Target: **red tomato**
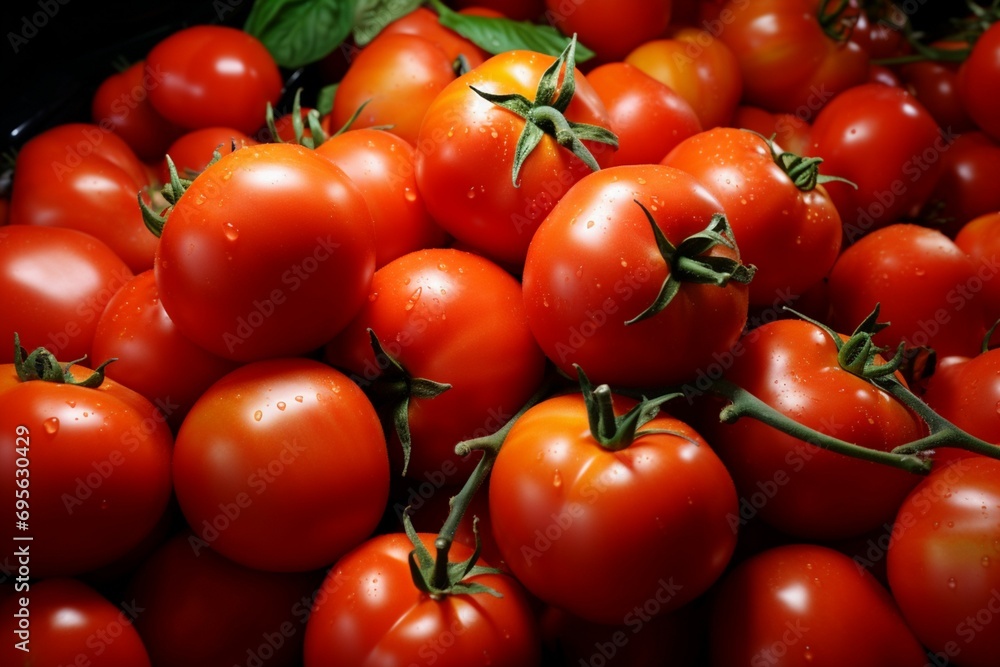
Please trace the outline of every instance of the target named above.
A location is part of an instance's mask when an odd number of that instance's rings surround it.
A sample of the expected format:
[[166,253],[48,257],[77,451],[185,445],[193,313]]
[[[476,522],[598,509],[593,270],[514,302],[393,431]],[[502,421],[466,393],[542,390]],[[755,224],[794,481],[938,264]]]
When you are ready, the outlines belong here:
[[272,573],[243,567],[202,546],[196,536],[185,530],[173,536],[150,556],[128,583],[125,596],[143,610],[134,623],[157,667],[218,667],[222,665],[267,665],[273,667],[292,667],[300,665],[305,626],[316,589],[323,577],[318,573]]
[[0,661],[10,667],[34,667],[62,665],[87,665],[91,667],[149,667],[152,662],[133,624],[146,610],[130,602],[123,603],[120,608],[89,586],[77,580],[65,578],[54,578],[30,583],[30,592],[27,588],[0,601],[1,627],[6,638],[0,649]]
[[436,14],[429,8],[421,6],[402,17],[388,24],[379,34],[408,34],[420,36],[432,42],[442,49],[452,64],[461,55],[467,59],[469,68],[476,67],[488,58],[490,54],[457,33],[441,25]]
[[958,91],[962,106],[979,128],[995,140],[1000,141],[1000,116],[995,112],[1000,105],[1000,89],[995,85],[1000,75],[1000,24],[994,23],[976,40],[969,56],[963,61],[958,74]]
[[[903,65],[899,71],[906,88],[924,106],[940,127],[954,133],[962,133],[974,129],[975,125],[964,108],[958,92],[958,71],[961,64],[926,60]],[[954,42],[936,41],[931,46],[938,49],[960,49],[969,46],[964,42],[958,41]]]
[[775,143],[783,150],[799,155],[806,155],[810,149],[810,133],[811,127],[809,121],[811,114],[772,113],[758,107],[742,105],[737,108],[732,120],[731,127],[751,130],[769,138],[773,135]]
[[[18,381],[14,363],[0,366],[0,452],[0,488],[17,508],[18,531],[12,516],[7,530],[8,544],[13,536],[30,536],[30,572],[33,577],[77,575],[106,565],[125,555],[151,532],[166,509],[171,490],[170,462],[172,437],[163,417],[143,396],[107,378],[96,388],[45,380]],[[69,372],[77,382],[91,375],[90,370],[74,365]]]
[[444,246],[448,235],[430,218],[417,187],[414,172],[414,147],[396,135],[380,130],[364,128],[347,132],[330,138],[315,149],[316,153],[326,158],[346,173],[362,192],[372,215],[375,228],[376,254],[376,269],[405,254],[426,248]]
[[973,279],[969,286],[970,290],[982,291],[982,301],[986,312],[985,321],[990,324],[1000,319],[1000,279],[1000,265],[997,260],[1000,256],[1000,211],[978,216],[964,225],[955,237],[955,244],[971,258],[975,266],[975,274],[979,281]]
[[987,326],[981,279],[974,263],[956,244],[939,231],[917,225],[900,223],[871,232],[842,252],[829,275],[829,296],[832,309],[832,325],[836,330],[851,331],[881,302],[881,319],[891,325],[874,336],[874,343],[893,351],[901,340],[910,348],[925,346],[933,348],[940,357],[954,355],[973,356],[980,350]]
[[[486,574],[471,577],[470,581],[488,586],[501,594],[500,598],[484,593],[448,594],[437,600],[416,588],[412,581],[408,557],[414,547],[403,533],[393,533],[372,538],[340,559],[330,570],[316,597],[305,635],[305,667],[323,667],[327,665],[361,665],[375,659],[387,665],[433,664],[442,667],[465,667],[478,664],[489,664],[498,667],[535,667],[540,664],[540,641],[532,612],[518,582],[508,575]],[[472,550],[459,543],[451,547],[453,563],[472,556]],[[418,538],[433,553],[436,534],[421,533]]]
[[[956,426],[985,441],[1000,444],[1000,413],[997,408],[1000,403],[1000,349],[993,349],[961,361],[952,363],[944,369],[936,369],[927,382],[926,389],[922,398],[936,412]],[[935,452],[935,460],[941,460],[943,451],[947,451],[949,457],[970,455],[962,450],[943,450],[939,448]]]
[[124,140],[139,158],[147,162],[157,162],[161,160],[171,142],[183,132],[182,128],[168,121],[157,112],[149,101],[149,90],[158,84],[155,74],[146,69],[144,61],[140,60],[122,71],[105,78],[95,92],[91,104],[91,116],[94,124],[105,130],[109,129]]
[[846,184],[830,184],[829,192],[842,218],[846,240],[852,243],[873,229],[894,223],[911,210],[923,204],[933,191],[941,170],[941,158],[953,137],[942,133],[928,112],[911,95],[898,88],[866,83],[841,93],[822,109],[813,123],[810,154],[824,159],[824,171],[849,180],[857,185],[857,190]]
[[790,667],[809,667],[815,665],[850,665],[858,667],[922,667],[926,665],[924,652],[886,590],[868,573],[858,568],[852,559],[830,548],[807,544],[793,544],[770,549],[744,562],[725,577],[713,596],[710,645],[712,667],[729,667],[733,665],[779,665]]
[[1000,652],[1000,626],[996,622],[1000,609],[1000,531],[997,512],[1000,507],[1000,461],[977,456],[955,460],[935,468],[910,495],[899,509],[887,555],[888,576],[893,595],[913,632],[933,654],[937,664],[956,664],[971,667],[987,667],[996,664],[996,657]]
[[791,170],[783,165],[761,137],[750,132],[729,128],[714,128],[683,141],[662,160],[662,164],[683,170],[695,177],[722,204],[739,247],[741,260],[758,268],[749,286],[749,300],[755,306],[772,306],[795,299],[818,283],[826,276],[840,252],[842,237],[841,220],[824,187],[815,183],[796,183]]
[[382,429],[374,409],[360,389],[345,375],[314,360],[291,358],[250,363],[234,370],[211,386],[191,408],[177,435],[173,459],[176,499],[200,543],[247,567],[275,571],[304,571],[324,567],[364,540],[375,529],[388,497],[389,465]]
[[[542,600],[592,622],[631,626],[678,608],[705,592],[720,577],[735,549],[736,532],[729,527],[727,517],[737,512],[736,494],[728,471],[700,435],[684,422],[667,416],[657,416],[641,427],[634,440],[606,445],[592,432],[584,396],[578,393],[552,397],[526,411],[512,427],[496,460],[489,483],[490,511],[494,536],[509,568],[530,592]],[[635,404],[632,400],[614,397],[615,414],[620,415]]]
[[460,9],[461,13],[481,12],[485,9],[491,9],[508,18],[521,21],[536,21],[545,14],[545,7],[544,0],[453,0],[448,5]]
[[[402,366],[410,376],[448,384],[452,387],[432,398],[409,396],[407,412],[412,445],[407,475],[419,479],[450,464],[468,473],[479,457],[460,459],[453,451],[459,441],[496,432],[523,406],[541,384],[545,370],[545,359],[527,326],[519,283],[501,268],[478,255],[454,249],[430,249],[401,256],[375,273],[370,297],[358,316],[324,348],[324,360],[351,374],[355,381],[378,395],[379,378],[384,383],[399,382],[399,378],[386,373],[386,362],[375,358],[367,329],[374,331],[386,352]],[[390,440],[390,451],[401,470],[401,448],[394,430]],[[411,391],[408,387],[392,396],[389,411]]]
[[924,207],[922,213],[927,220],[926,224],[938,226],[946,235],[953,238],[966,223],[979,216],[1000,211],[1000,190],[993,187],[994,178],[1000,163],[1000,144],[981,132],[971,131],[958,136],[948,147],[942,158],[942,171],[937,184]]
[[[659,387],[685,382],[738,341],[748,313],[748,286],[733,279],[723,287],[705,282],[692,282],[675,259],[671,265],[662,257],[643,205],[667,239],[675,245],[708,227],[715,214],[725,211],[721,203],[692,176],[676,168],[657,165],[611,167],[589,175],[572,187],[539,227],[529,247],[523,277],[524,302],[529,326],[544,352],[562,371],[572,376],[578,363],[595,382],[635,388]],[[667,278],[680,282],[678,292],[665,308],[641,320],[627,324],[655,304]],[[719,244],[706,251],[714,260],[739,262],[738,250]]]
[[587,78],[606,106],[610,122],[619,139],[619,147],[612,159],[612,165],[656,163],[681,141],[701,131],[700,121],[689,103],[667,86],[649,76],[637,68],[624,62],[611,62],[588,71]]
[[265,124],[267,104],[276,105],[283,87],[282,76],[278,66],[268,50],[257,38],[238,28],[220,25],[190,25],[170,34],[153,46],[146,58],[147,71],[157,84],[150,87],[150,102],[163,117],[184,128],[197,129],[215,126],[231,127],[251,135]]
[[649,41],[637,46],[623,60],[674,90],[690,104],[699,118],[703,130],[722,125],[728,125],[741,98],[742,82],[737,57],[727,45],[707,31],[699,28],[680,28],[672,31],[669,38]]
[[[237,129],[222,127],[208,127],[187,132],[171,143],[164,155],[169,156],[181,178],[193,178],[203,170],[213,158],[213,154],[216,150],[221,154],[232,153],[233,147],[240,148],[246,146],[256,145],[258,141]],[[165,157],[159,163],[159,178],[162,183],[170,183],[168,166]]]
[[109,300],[106,308],[96,323],[92,358],[100,360],[115,358],[119,360],[107,367],[106,375],[137,392],[156,405],[175,431],[194,402],[211,384],[236,367],[236,363],[211,354],[180,334],[160,304],[153,270],[148,270],[131,279]]
[[162,306],[181,334],[220,357],[240,361],[302,354],[319,348],[352,319],[367,298],[375,263],[374,227],[363,194],[339,168],[307,148],[291,144],[262,144],[228,154],[200,174],[171,210],[157,249],[155,275]]
[[145,227],[135,198],[149,185],[146,168],[121,138],[94,125],[79,123],[58,125],[37,135],[26,143],[18,153],[10,204],[10,223],[54,227],[67,227],[93,235],[105,243],[136,273],[151,268],[157,240]]
[[14,360],[12,342],[15,331],[20,335],[22,345],[29,349],[44,346],[61,359],[74,360],[89,357],[98,320],[114,294],[132,278],[132,271],[106,244],[89,234],[66,228],[46,228],[24,225],[13,225],[0,228],[0,363],[10,363]]
[[662,36],[670,21],[672,0],[646,0],[624,3],[613,0],[591,0],[567,3],[563,0],[545,0],[546,20],[566,35],[576,35],[581,42],[596,53],[596,62],[607,63],[622,59],[631,51],[642,43]]

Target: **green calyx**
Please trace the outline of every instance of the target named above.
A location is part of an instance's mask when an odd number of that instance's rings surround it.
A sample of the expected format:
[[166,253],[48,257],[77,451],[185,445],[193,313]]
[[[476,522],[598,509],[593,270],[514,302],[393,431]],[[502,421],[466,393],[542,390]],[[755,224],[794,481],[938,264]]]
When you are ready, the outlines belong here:
[[725,287],[731,281],[748,285],[757,269],[752,265],[745,265],[735,259],[707,254],[711,249],[718,245],[737,250],[731,229],[724,214],[716,213],[704,230],[688,237],[675,247],[666,237],[647,208],[639,200],[634,200],[644,213],[652,229],[658,249],[669,269],[668,274],[654,302],[638,315],[624,323],[631,325],[653,316],[665,309],[677,294],[683,283],[702,283]]
[[83,361],[86,357],[62,364],[57,359],[50,351],[43,347],[39,347],[29,354],[20,344],[19,335],[14,333],[14,362],[16,373],[20,381],[24,382],[33,381],[40,381],[94,388],[99,387],[105,379],[105,367],[118,359],[112,357],[101,364],[88,376],[82,380],[75,380],[69,368]]
[[412,579],[416,587],[434,599],[440,599],[447,595],[485,593],[499,598],[503,595],[491,587],[468,580],[481,574],[504,574],[500,569],[477,565],[482,546],[477,527],[478,519],[472,520],[476,546],[472,555],[465,561],[454,563],[449,561],[449,553],[452,540],[440,535],[435,540],[436,555],[432,556],[415,531],[408,513],[403,514],[404,529],[414,547],[408,556]]
[[609,129],[595,125],[569,121],[564,115],[575,93],[575,55],[576,39],[575,34],[562,53],[543,74],[538,83],[534,102],[519,94],[499,94],[489,93],[470,86],[473,91],[483,98],[518,115],[526,122],[515,148],[512,176],[513,187],[519,187],[518,178],[523,164],[545,135],[551,136],[562,146],[578,157],[593,171],[598,171],[600,167],[593,155],[582,141],[591,141],[609,145],[617,149],[619,138]]
[[745,129],[742,129],[761,138],[767,146],[774,161],[790,179],[799,190],[806,192],[814,190],[817,185],[835,181],[846,183],[856,190],[858,185],[847,179],[836,176],[823,175],[819,173],[819,165],[823,162],[823,158],[799,156],[794,153],[786,151],[779,153],[774,143],[775,134],[768,138],[754,131]]
[[[159,212],[155,211],[145,203],[141,192],[136,196],[146,228],[152,233],[159,238],[167,221],[167,214],[191,185],[197,174],[193,174],[191,178],[181,178],[178,172],[176,166],[170,156],[166,154],[165,159],[168,168],[169,182],[162,187],[161,194],[168,204],[164,211]],[[222,156],[218,147],[213,153],[213,157],[206,167],[218,161]],[[232,152],[236,150],[235,139],[231,148]]]
[[876,363],[875,357],[888,350],[887,348],[876,346],[873,341],[874,336],[889,326],[889,322],[877,322],[881,304],[876,304],[872,312],[858,325],[846,341],[828,326],[786,307],[788,311],[800,318],[822,329],[834,343],[838,351],[838,363],[842,369],[866,380],[873,380],[892,375],[900,368],[904,359],[905,343],[901,342],[892,358],[882,363]]

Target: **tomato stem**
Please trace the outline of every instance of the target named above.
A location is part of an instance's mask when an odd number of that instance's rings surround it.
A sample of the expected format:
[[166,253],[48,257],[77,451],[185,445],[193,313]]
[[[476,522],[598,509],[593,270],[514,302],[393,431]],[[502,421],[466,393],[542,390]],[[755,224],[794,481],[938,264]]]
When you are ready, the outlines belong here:
[[14,364],[16,373],[20,382],[39,381],[73,385],[91,388],[99,387],[105,379],[105,368],[118,358],[110,358],[102,363],[88,376],[82,380],[77,381],[70,372],[70,368],[86,359],[86,356],[67,363],[60,363],[52,353],[44,347],[38,347],[29,354],[20,344],[19,334],[14,332]]

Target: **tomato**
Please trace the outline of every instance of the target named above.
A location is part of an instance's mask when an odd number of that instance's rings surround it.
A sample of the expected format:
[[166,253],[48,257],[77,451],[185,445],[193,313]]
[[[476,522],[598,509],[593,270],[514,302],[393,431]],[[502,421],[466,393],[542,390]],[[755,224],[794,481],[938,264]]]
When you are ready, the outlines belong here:
[[243,567],[200,545],[197,537],[185,530],[174,535],[154,552],[128,582],[126,597],[143,610],[134,622],[155,665],[162,667],[210,667],[261,664],[277,667],[300,666],[305,625],[316,589],[322,579],[322,573],[272,573]]
[[165,37],[152,47],[146,57],[147,71],[158,83],[150,87],[149,98],[152,105],[166,119],[186,129],[197,129],[215,126],[231,127],[251,135],[265,124],[267,104],[276,105],[283,88],[282,74],[272,55],[259,40],[245,31],[230,26],[197,24],[185,27]]
[[153,270],[148,270],[129,280],[110,300],[96,323],[92,358],[102,360],[112,358],[119,359],[107,368],[106,375],[139,393],[159,408],[175,431],[193,403],[211,384],[236,367],[236,363],[211,354],[181,335],[160,304]]
[[56,125],[30,139],[18,152],[10,203],[10,224],[50,227],[67,227],[93,235],[108,245],[135,273],[151,268],[157,240],[145,227],[136,200],[137,195],[149,185],[146,168],[121,138],[94,125],[82,123]]
[[415,181],[414,170],[414,148],[408,142],[386,131],[362,128],[331,137],[314,150],[343,170],[361,190],[373,218],[376,244],[376,269],[407,253],[426,248],[444,246],[448,236],[429,216]]
[[876,344],[892,350],[902,341],[909,349],[924,346],[933,348],[939,357],[954,355],[973,356],[980,350],[987,326],[981,279],[976,272],[978,267],[955,243],[939,231],[913,224],[897,223],[870,233],[842,252],[829,275],[829,296],[832,309],[832,324],[836,329],[851,330],[869,314],[877,303],[881,303],[881,319],[891,324],[873,338]]
[[[453,451],[459,441],[496,432],[516,413],[540,386],[545,370],[545,359],[526,323],[519,282],[502,269],[479,255],[453,249],[431,249],[403,255],[376,272],[370,297],[358,316],[324,348],[324,360],[352,375],[359,384],[379,396],[382,384],[387,391],[401,379],[388,371],[386,360],[376,358],[370,341],[369,328],[378,336],[385,351],[412,377],[450,385],[449,389],[431,398],[423,397],[407,386],[390,394],[386,411],[393,411],[404,398],[412,445],[407,474],[418,479],[446,465],[457,466],[467,475],[476,461],[472,458],[460,459]],[[401,448],[395,430],[390,438],[390,449],[399,469]]]
[[978,37],[969,55],[960,66],[958,74],[958,90],[959,98],[965,110],[978,127],[995,140],[1000,141],[1000,122],[996,110],[1000,104],[1000,97],[994,84],[1000,76],[1000,25],[994,23]]
[[737,61],[743,84],[743,102],[777,112],[795,113],[802,108],[817,112],[834,96],[864,82],[868,75],[868,54],[853,41],[839,41],[825,32],[819,17],[819,3],[814,0],[730,0],[719,10],[717,37],[730,48]]
[[847,90],[833,99],[819,112],[812,126],[810,154],[824,159],[824,171],[852,181],[857,189],[845,184],[831,184],[828,190],[841,216],[847,242],[853,242],[872,230],[895,222],[911,210],[923,204],[933,191],[942,167],[941,159],[954,136],[941,132],[931,116],[911,95],[900,89],[878,84],[866,83]]
[[639,45],[624,57],[624,61],[638,68],[675,91],[691,104],[704,130],[729,123],[740,100],[743,86],[737,57],[727,45],[707,31],[699,28],[680,28],[672,31],[669,38],[652,40]]
[[0,602],[1,624],[7,639],[0,650],[0,660],[10,667],[29,667],[55,665],[89,665],[93,667],[149,667],[152,663],[133,622],[146,610],[125,600],[120,608],[89,586],[77,580],[66,578],[55,578],[30,583],[30,588],[14,594]]
[[712,667],[727,667],[731,665],[779,665],[793,667],[820,665],[854,665],[858,667],[921,667],[927,664],[921,646],[905,623],[888,592],[867,572],[858,568],[852,559],[830,548],[812,544],[791,544],[770,549],[744,562],[726,576],[713,595],[710,632],[711,662]]
[[437,15],[427,7],[419,7],[402,17],[389,23],[378,35],[397,34],[408,34],[420,36],[432,42],[441,48],[452,63],[461,55],[465,57],[470,69],[476,67],[489,57],[488,53],[474,43],[442,25],[439,21]]
[[343,374],[312,359],[290,358],[249,363],[231,372],[207,389],[188,413],[177,436],[173,456],[175,491],[180,507],[201,544],[247,567],[275,571],[305,571],[325,566],[361,542],[375,529],[388,497],[389,465],[384,438],[375,410],[359,388]]
[[421,122],[426,111],[440,91],[457,78],[452,59],[435,41],[414,34],[397,33],[380,35],[361,50],[352,62],[337,89],[330,115],[332,127],[342,127],[362,105],[367,103],[352,125],[356,129],[377,126],[392,126],[389,130],[411,144],[416,144]]
[[[559,144],[551,133],[543,130],[537,146],[522,163],[513,183],[515,148],[527,125],[524,118],[478,95],[476,90],[489,94],[517,94],[544,105],[534,98],[543,73],[556,59],[536,52],[517,50],[498,54],[445,87],[426,111],[415,146],[417,150],[415,165],[418,188],[433,219],[454,237],[493,260],[521,265],[532,234],[552,207],[571,185],[591,171],[583,160]],[[608,128],[609,124],[603,102],[578,70],[574,71],[575,91],[563,115],[565,120]],[[609,165],[613,152],[608,145],[587,139],[582,142],[600,167]]]
[[667,28],[671,16],[672,0],[643,0],[639,2],[622,3],[611,0],[590,0],[583,2],[567,4],[561,0],[545,0],[547,21],[566,35],[576,35],[580,41],[595,52],[597,62],[606,63],[620,60],[642,43],[660,37]]
[[732,120],[731,126],[737,128],[751,130],[769,138],[774,136],[774,142],[783,150],[799,155],[806,155],[809,150],[809,142],[811,126],[808,121],[811,117],[811,113],[772,113],[760,108],[746,105],[742,105],[737,108]]
[[[985,441],[1000,444],[1000,413],[996,410],[1000,399],[1000,349],[992,349],[970,358],[951,363],[944,369],[936,369],[934,374],[929,378],[922,398],[936,412],[959,428]],[[942,460],[945,451],[949,457],[970,454],[962,450],[953,451],[939,448],[935,452],[935,460]]]
[[979,216],[963,225],[954,238],[955,244],[973,260],[978,281],[972,280],[969,286],[970,290],[982,291],[982,299],[986,313],[985,321],[990,324],[1000,319],[1000,280],[996,280],[1000,272],[1000,265],[996,262],[1000,256],[1000,211]]
[[468,13],[472,11],[480,12],[485,9],[494,10],[500,14],[514,20],[525,21],[536,21],[545,14],[545,7],[544,0],[452,0],[448,5],[460,9],[460,13]]
[[[13,516],[7,531],[8,540],[19,535],[31,536],[30,574],[35,577],[76,575],[104,566],[123,556],[152,531],[165,510],[171,493],[170,461],[172,437],[163,417],[150,402],[132,390],[107,378],[96,388],[46,380],[19,381],[14,364],[0,365],[0,439],[3,455],[0,461],[3,494],[16,503],[20,524],[15,531]],[[68,374],[78,382],[91,375],[91,370],[73,365]]]
[[45,228],[28,225],[11,225],[0,229],[0,355],[0,363],[10,363],[14,360],[12,344],[14,332],[20,334],[22,345],[31,348],[43,346],[62,359],[71,360],[89,357],[98,320],[112,296],[132,278],[132,271],[106,244],[91,235],[68,228]]
[[[747,320],[748,289],[745,283],[733,279],[721,286],[707,282],[692,282],[676,257],[670,264],[662,257],[646,211],[669,242],[679,246],[689,236],[704,231],[724,206],[686,171],[660,165],[616,166],[591,174],[574,185],[547,217],[532,239],[524,267],[523,288],[528,325],[545,353],[565,374],[575,374],[574,364],[579,364],[595,382],[635,388],[661,387],[685,382],[736,342]],[[714,260],[739,263],[738,249],[719,244],[705,251]],[[675,296],[660,310],[659,296],[668,277],[680,286]]]
[[[961,64],[928,60],[923,60],[917,62],[905,64],[899,70],[906,89],[921,103],[941,127],[951,132],[962,133],[975,129],[975,125],[963,106],[958,91],[958,71]],[[931,46],[938,49],[955,49],[968,47],[965,42],[954,42],[936,41]]]
[[[237,148],[258,144],[257,140],[236,129],[223,127],[209,127],[186,132],[171,143],[164,155],[169,156],[181,178],[193,178],[203,170],[213,158],[215,150],[222,154],[232,153],[234,145]],[[159,162],[159,178],[162,183],[170,183],[170,178],[166,157]]]
[[211,352],[228,359],[243,361],[305,353],[320,347],[351,320],[365,301],[374,271],[375,245],[373,222],[363,194],[338,167],[306,148],[291,144],[261,144],[228,154],[202,172],[174,205],[157,247],[155,274],[162,306],[181,334]]
[[619,139],[619,147],[612,159],[612,165],[654,163],[659,162],[677,143],[701,131],[700,121],[689,103],[667,86],[649,76],[637,68],[624,62],[612,62],[588,71],[587,78],[606,106],[610,122]]
[[[577,393],[554,396],[532,407],[516,421],[498,454],[489,483],[490,511],[495,539],[509,568],[533,595],[574,615],[596,623],[630,626],[676,609],[705,592],[723,572],[735,548],[736,532],[730,529],[726,516],[737,512],[735,487],[724,465],[696,431],[680,420],[660,415],[643,424],[633,437],[611,444],[605,433],[593,433],[585,396]],[[615,414],[620,416],[636,402],[617,395],[613,398]]]
[[1000,531],[997,514],[1000,503],[1000,461],[979,456],[955,460],[935,468],[910,495],[899,509],[887,555],[888,576],[893,595],[913,632],[933,654],[937,664],[950,663],[971,667],[994,665],[1000,648],[1000,627],[995,622],[1000,610],[1000,571],[996,564],[1000,556]]
[[162,117],[149,102],[149,90],[159,84],[157,73],[146,69],[144,61],[140,60],[120,72],[110,75],[101,82],[94,94],[91,104],[91,116],[94,124],[113,132],[124,140],[139,158],[147,162],[160,161],[170,143],[183,132],[181,128]]
[[[791,536],[812,539],[835,539],[857,536],[891,521],[900,502],[920,479],[914,474],[813,446],[750,417],[729,424],[719,421],[720,400],[708,400],[700,405],[705,410],[701,430],[729,468],[741,497],[739,513],[730,517],[735,529],[757,517]],[[839,366],[836,343],[820,327],[800,319],[772,321],[748,332],[731,352],[732,360],[722,376],[781,413],[820,432],[868,449],[887,451],[925,435],[924,424],[893,396]]]
[[741,260],[758,268],[748,290],[751,304],[767,306],[795,299],[822,280],[833,265],[840,251],[842,237],[841,220],[824,187],[813,182],[797,182],[797,173],[779,161],[776,151],[761,137],[750,132],[729,128],[714,128],[683,141],[662,160],[662,164],[680,169],[692,175],[718,199],[726,213],[740,251]]
[[953,238],[966,223],[984,214],[1000,211],[1000,193],[992,186],[993,176],[1000,162],[1000,144],[981,132],[971,131],[958,136],[949,146],[942,158],[942,173],[922,212],[927,220],[926,224],[938,226],[946,235]]
[[[316,597],[305,635],[305,666],[380,664],[389,665],[434,664],[443,667],[464,667],[475,664],[489,664],[498,667],[533,667],[540,664],[540,642],[531,609],[519,584],[506,574],[483,574],[469,580],[490,587],[503,596],[498,598],[486,593],[447,594],[438,600],[419,590],[412,581],[408,557],[414,547],[403,533],[375,536],[340,559],[330,570]],[[472,556],[472,550],[457,543],[451,550],[454,559],[460,561]],[[435,534],[419,533],[418,538],[433,554]]]

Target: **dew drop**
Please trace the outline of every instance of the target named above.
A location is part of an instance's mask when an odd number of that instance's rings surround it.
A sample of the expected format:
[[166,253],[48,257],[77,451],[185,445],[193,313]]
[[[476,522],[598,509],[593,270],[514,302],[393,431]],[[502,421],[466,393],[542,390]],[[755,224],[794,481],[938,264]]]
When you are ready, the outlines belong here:
[[376,301],[378,297],[378,293],[376,292],[372,292],[368,297],[368,301],[370,302],[374,302]]
[[638,184],[642,185],[646,184],[646,180],[644,178],[640,177],[637,179]]
[[552,484],[556,488],[560,488],[562,485],[562,477],[560,472],[557,469],[553,474]]
[[415,201],[417,197],[415,191],[411,188],[408,187],[404,189],[404,197],[407,201],[411,202]]
[[238,230],[232,223],[228,222],[223,225],[223,230],[224,236],[230,241],[234,241],[238,239],[239,234]]
[[470,188],[466,194],[467,198],[472,200],[475,196],[475,190],[474,188]]
[[936,530],[940,528],[940,522],[936,521],[934,521],[932,525],[932,528]]
[[948,520],[947,525],[949,528],[954,528],[954,521],[949,521]]
[[303,396],[299,395],[298,395],[294,397],[294,399],[295,401],[301,403],[304,401]]
[[981,560],[981,565],[984,567],[989,567],[991,563],[989,556],[983,556]]
[[286,403],[281,401],[277,402],[276,406],[279,411],[284,411],[286,408]]
[[626,260],[622,259],[620,263],[623,268],[625,268],[629,265],[628,264]]
[[914,270],[915,275],[919,277],[925,276],[926,272],[923,268],[918,268]]
[[103,498],[99,506],[101,510],[107,510],[109,506],[109,504],[107,500]]
[[422,291],[422,287],[418,287],[411,295],[404,307],[406,311],[412,310],[421,296]]
[[60,425],[58,417],[50,417],[43,422],[43,428],[49,435],[53,435],[57,433]]
[[439,263],[438,268],[439,270],[443,271],[447,271],[448,268],[446,264],[443,263]]
[[949,589],[953,590],[957,588],[957,583],[954,577],[950,577],[947,582],[947,585]]
[[491,137],[495,139],[498,138],[498,132],[494,129],[492,129],[490,135],[491,133]]
[[255,411],[253,416],[255,421],[261,421],[262,417],[262,411],[260,410],[256,410],[258,411]]
[[76,402],[72,400],[67,400],[66,403],[70,408],[75,408],[76,404]]
[[447,133],[447,137],[450,138],[454,136],[454,129],[450,127]]
[[594,220],[588,220],[586,224],[586,226],[588,229],[593,227],[595,224]]

